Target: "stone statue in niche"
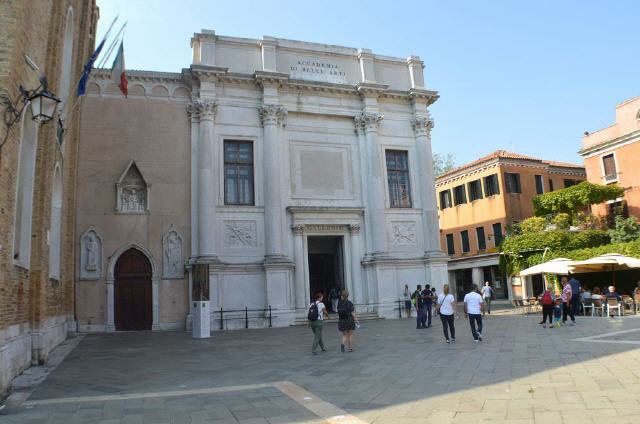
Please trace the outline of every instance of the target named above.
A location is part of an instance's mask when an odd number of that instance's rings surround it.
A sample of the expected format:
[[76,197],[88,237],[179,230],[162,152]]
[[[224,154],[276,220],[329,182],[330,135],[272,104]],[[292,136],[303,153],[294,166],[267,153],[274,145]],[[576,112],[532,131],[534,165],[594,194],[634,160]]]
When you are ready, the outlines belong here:
[[95,227],[91,226],[80,238],[80,280],[95,280],[101,278],[102,260],[102,239],[98,231]]
[[182,237],[172,225],[163,238],[163,274],[165,279],[171,279],[175,278],[177,279],[184,278],[183,254],[182,247]]
[[150,186],[143,177],[136,163],[132,159],[127,166],[116,184],[117,194],[116,203],[116,211],[120,213],[148,213],[148,190]]

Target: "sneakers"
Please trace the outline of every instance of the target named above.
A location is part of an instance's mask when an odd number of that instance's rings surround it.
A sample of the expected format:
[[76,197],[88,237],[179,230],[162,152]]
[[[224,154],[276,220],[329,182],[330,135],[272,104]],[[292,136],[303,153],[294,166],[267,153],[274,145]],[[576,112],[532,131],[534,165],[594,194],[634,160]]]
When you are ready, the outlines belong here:
[[482,341],[482,337],[481,333],[478,333],[478,337],[479,341]]
[[456,342],[456,339],[454,338],[453,337],[451,341],[454,343]]
[[450,340],[448,339],[446,339],[445,343],[448,344],[450,344]]
[[547,328],[547,326],[545,322],[543,325],[542,323],[543,328]]
[[472,340],[476,343],[477,343],[480,341],[477,339]]

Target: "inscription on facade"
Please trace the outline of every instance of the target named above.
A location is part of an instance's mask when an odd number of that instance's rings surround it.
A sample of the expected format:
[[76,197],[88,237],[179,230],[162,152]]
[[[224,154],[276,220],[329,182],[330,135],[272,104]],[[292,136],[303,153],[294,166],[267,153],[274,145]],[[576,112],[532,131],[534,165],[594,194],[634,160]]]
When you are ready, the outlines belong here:
[[312,59],[305,58],[296,60],[290,67],[291,77],[295,79],[301,79],[337,83],[346,83],[346,72],[336,63],[320,59]]

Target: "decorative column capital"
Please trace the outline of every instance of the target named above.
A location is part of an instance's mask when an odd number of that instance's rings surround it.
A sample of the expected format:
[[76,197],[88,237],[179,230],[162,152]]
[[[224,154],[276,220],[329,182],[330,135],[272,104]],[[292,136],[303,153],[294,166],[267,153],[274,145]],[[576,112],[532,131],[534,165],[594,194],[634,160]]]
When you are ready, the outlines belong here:
[[304,225],[302,224],[295,224],[297,225],[292,225],[292,230],[295,235],[302,235],[304,230]]
[[433,120],[428,117],[417,116],[410,122],[415,132],[416,136],[425,136],[430,137],[431,130],[434,126]]
[[206,99],[197,99],[187,106],[187,111],[193,118],[194,116],[202,120],[213,120],[217,111],[217,104],[215,101]]
[[361,228],[359,224],[350,224],[349,226],[349,230],[352,235],[356,235],[360,233],[360,230]]
[[261,121],[263,126],[272,125],[284,126],[286,117],[288,112],[286,108],[280,105],[270,104],[266,104],[261,106],[259,112]]
[[377,113],[364,112],[354,117],[355,121],[356,130],[359,134],[361,131],[366,132],[373,132],[377,131],[380,121],[385,117],[381,114]]

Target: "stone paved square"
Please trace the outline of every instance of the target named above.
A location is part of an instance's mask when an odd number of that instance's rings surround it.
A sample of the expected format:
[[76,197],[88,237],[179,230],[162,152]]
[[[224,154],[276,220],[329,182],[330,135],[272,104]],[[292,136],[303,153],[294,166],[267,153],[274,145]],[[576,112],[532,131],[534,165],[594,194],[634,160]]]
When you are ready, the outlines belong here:
[[[346,422],[304,405],[306,396],[353,417],[367,423],[589,423],[594,422],[636,423],[640,418],[640,345],[619,342],[639,340],[640,317],[606,318],[578,318],[578,325],[546,330],[537,325],[540,316],[498,315],[486,317],[483,343],[473,343],[468,325],[462,318],[456,320],[457,343],[444,345],[440,322],[436,319],[432,328],[417,331],[412,320],[365,321],[355,337],[355,353],[339,353],[339,334],[333,323],[324,328],[328,353],[310,356],[311,331],[307,327],[217,332],[209,339],[195,340],[186,332],[135,332],[87,335],[43,383],[37,386],[26,403],[0,414],[0,422],[17,423],[296,423]],[[298,398],[277,389],[282,381],[309,394]],[[576,340],[599,336],[597,343]]]

